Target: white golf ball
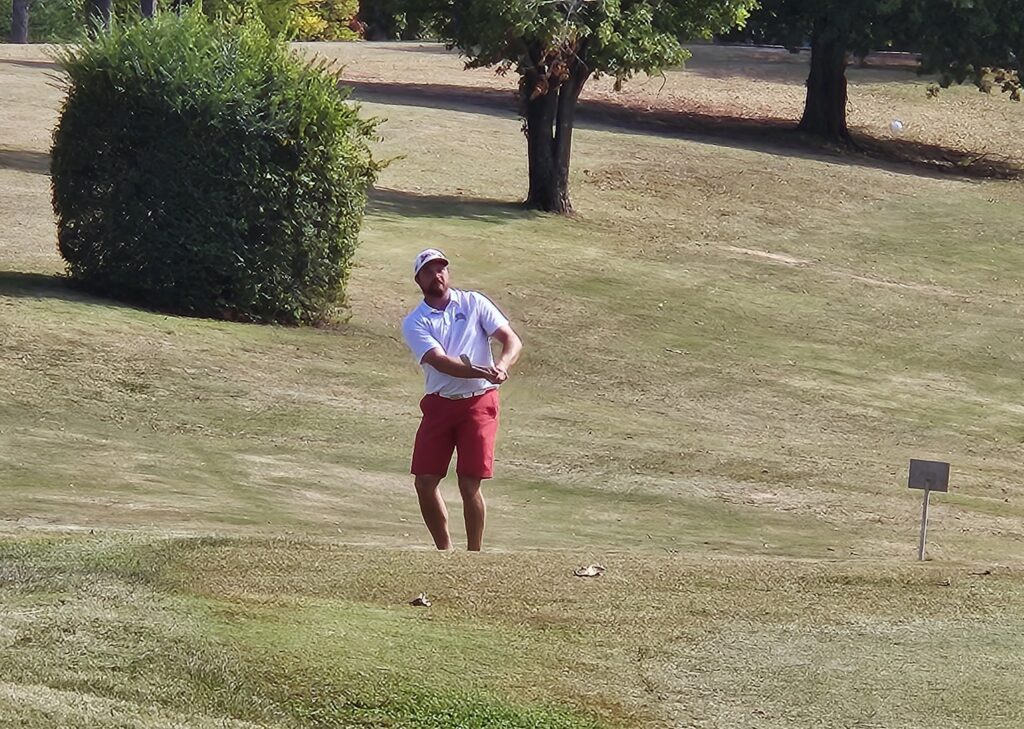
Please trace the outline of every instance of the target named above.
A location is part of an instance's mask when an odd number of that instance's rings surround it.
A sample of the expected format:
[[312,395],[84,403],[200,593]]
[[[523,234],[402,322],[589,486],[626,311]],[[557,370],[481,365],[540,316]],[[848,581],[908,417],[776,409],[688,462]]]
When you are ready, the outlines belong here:
[[904,129],[904,125],[902,121],[898,120],[892,120],[890,124],[890,131],[894,134],[899,134]]

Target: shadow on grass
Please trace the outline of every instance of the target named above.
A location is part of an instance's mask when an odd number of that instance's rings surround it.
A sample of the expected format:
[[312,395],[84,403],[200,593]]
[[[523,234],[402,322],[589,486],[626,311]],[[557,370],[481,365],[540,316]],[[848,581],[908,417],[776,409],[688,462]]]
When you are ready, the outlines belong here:
[[365,43],[368,46],[389,50],[416,53],[456,56],[460,55],[457,50],[447,50],[443,44],[439,43],[425,43],[421,41],[374,41]]
[[[720,45],[690,44],[689,49],[694,53],[679,70],[716,80],[740,78],[748,82],[768,81],[772,83],[804,87],[810,68],[810,48],[803,48],[794,53],[782,46]],[[920,84],[926,78],[916,73],[919,63],[917,57],[912,54],[896,52],[880,52],[853,60],[847,67],[847,78],[854,83]]]
[[0,296],[40,300],[45,299],[55,299],[67,301],[83,302],[96,301],[96,298],[73,287],[67,278],[61,275],[7,271],[0,271]]
[[57,70],[60,68],[56,62],[27,59],[8,59],[0,59],[0,64],[4,64],[29,68],[36,68],[50,70]]
[[49,175],[50,165],[50,154],[42,152],[26,150],[5,149],[0,148],[0,169],[9,169],[38,174]]
[[[665,108],[633,106],[602,99],[580,100],[577,117],[577,128],[608,129],[622,132],[711,141],[722,145],[802,158],[820,159],[854,165],[931,175],[950,174],[970,178],[1016,179],[1024,176],[1024,163],[1012,159],[974,153],[960,149],[902,139],[885,139],[854,132],[852,146],[830,144],[796,130],[794,120],[780,117],[750,117],[712,113],[688,108]],[[509,118],[518,117],[516,92],[512,90],[441,84],[396,83],[343,80],[342,85],[352,87],[355,99],[370,102],[450,110]]]
[[78,286],[65,276],[60,274],[46,274],[30,272],[0,271],[0,297],[6,297],[38,301],[49,300],[86,304],[125,309],[146,310],[129,302],[97,295]]
[[526,208],[520,203],[455,195],[436,195],[382,188],[376,188],[371,191],[367,211],[371,215],[395,215],[403,217],[428,218],[458,218],[493,223],[498,223],[533,217],[540,214]]

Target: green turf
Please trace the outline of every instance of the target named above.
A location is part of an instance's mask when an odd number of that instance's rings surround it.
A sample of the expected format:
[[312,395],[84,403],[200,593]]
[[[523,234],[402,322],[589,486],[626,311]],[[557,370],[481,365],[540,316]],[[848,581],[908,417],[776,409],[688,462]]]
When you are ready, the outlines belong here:
[[[177,318],[76,294],[59,281],[45,175],[7,166],[0,178],[0,311],[0,718],[22,727],[380,726],[1011,727],[1020,725],[1022,511],[1021,462],[1019,185],[923,176],[861,160],[605,129],[577,130],[573,178],[576,220],[521,211],[526,159],[517,120],[496,114],[373,103],[365,111],[384,116],[382,156],[404,155],[385,171],[371,203],[352,279],[349,318],[331,329],[303,330]],[[434,555],[418,516],[407,470],[421,380],[400,339],[399,320],[418,300],[409,272],[412,255],[437,245],[451,256],[454,284],[484,290],[509,313],[527,348],[504,393],[497,477],[489,486],[488,555]],[[0,65],[19,101],[19,117],[0,116],[10,139],[41,156],[58,97],[39,68]],[[934,497],[929,564],[914,563],[920,495],[905,488],[907,460],[930,456],[953,462],[952,493]],[[575,579],[572,569],[597,561],[609,568],[601,579]],[[456,543],[464,543],[454,488],[448,484]],[[427,611],[406,604],[424,589],[435,601]]]

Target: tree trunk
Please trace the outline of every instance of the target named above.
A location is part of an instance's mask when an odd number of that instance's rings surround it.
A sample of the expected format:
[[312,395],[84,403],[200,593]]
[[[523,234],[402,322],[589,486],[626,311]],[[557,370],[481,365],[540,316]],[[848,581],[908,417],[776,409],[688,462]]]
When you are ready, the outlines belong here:
[[801,131],[832,141],[845,143],[850,141],[846,118],[847,94],[847,81],[845,75],[847,63],[847,46],[845,34],[828,27],[827,20],[820,18],[815,20],[811,40],[811,69],[806,83],[807,91],[804,112],[798,127]]
[[140,11],[143,18],[150,19],[154,18],[156,7],[156,0],[140,0]]
[[12,9],[12,23],[10,37],[10,42],[23,44],[28,42],[28,33],[29,7],[31,0],[13,0]]
[[566,80],[548,86],[546,93],[531,98],[536,84],[536,76],[524,75],[520,85],[521,100],[524,107],[525,131],[527,137],[529,168],[529,189],[526,205],[543,211],[569,215],[573,212],[569,192],[569,173],[575,113],[580,93],[591,71],[581,62],[577,61],[573,65]]
[[112,0],[87,0],[86,9],[86,16],[89,34],[93,38],[97,32],[108,30],[110,26]]

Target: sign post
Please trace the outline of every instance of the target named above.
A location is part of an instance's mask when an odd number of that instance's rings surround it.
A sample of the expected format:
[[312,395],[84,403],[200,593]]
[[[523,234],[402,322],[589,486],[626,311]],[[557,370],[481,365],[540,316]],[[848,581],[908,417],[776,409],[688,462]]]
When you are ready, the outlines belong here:
[[911,459],[908,482],[908,488],[924,490],[923,499],[921,526],[918,553],[918,561],[925,560],[928,516],[931,491],[948,492],[948,487],[950,464],[943,462]]
[[918,554],[918,560],[922,562],[925,558],[925,550],[927,534],[927,530],[928,514],[930,498],[930,490],[924,490],[922,512]]

